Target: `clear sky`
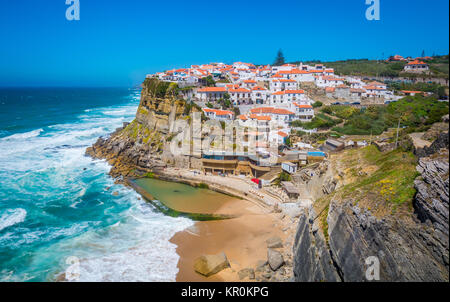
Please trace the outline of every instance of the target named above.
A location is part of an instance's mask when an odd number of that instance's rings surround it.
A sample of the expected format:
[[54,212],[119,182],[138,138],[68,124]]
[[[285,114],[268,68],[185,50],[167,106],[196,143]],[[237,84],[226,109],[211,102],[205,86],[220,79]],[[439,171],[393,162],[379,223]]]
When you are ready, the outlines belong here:
[[287,61],[319,59],[324,61],[354,58],[367,58],[374,59],[395,54],[407,56],[420,56],[423,49],[427,55],[449,53],[449,0],[380,0],[380,21],[369,21],[365,19],[366,0],[261,0],[257,1],[243,0],[212,1],[182,0],[157,1],[149,0],[80,0],[80,21],[68,21],[65,17],[67,6],[64,0],[0,0],[0,86],[128,86],[142,82],[145,74],[177,67],[185,67],[198,63],[245,61],[257,64],[272,63],[278,49],[282,48]]

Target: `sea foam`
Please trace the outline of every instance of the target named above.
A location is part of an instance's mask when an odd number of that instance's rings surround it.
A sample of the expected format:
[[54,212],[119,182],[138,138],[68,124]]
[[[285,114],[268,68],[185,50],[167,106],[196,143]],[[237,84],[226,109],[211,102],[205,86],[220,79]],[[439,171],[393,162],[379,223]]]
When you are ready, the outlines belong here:
[[0,217],[0,231],[16,224],[23,222],[25,219],[27,214],[26,210],[21,208],[16,208],[18,209],[7,209]]

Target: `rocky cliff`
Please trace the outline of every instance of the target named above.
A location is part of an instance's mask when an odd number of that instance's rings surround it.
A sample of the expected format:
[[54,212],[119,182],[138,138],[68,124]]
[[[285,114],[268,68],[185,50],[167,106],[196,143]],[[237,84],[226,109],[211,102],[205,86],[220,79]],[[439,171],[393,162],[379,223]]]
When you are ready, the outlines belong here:
[[178,89],[176,84],[159,81],[155,79],[147,79],[143,84],[140,103],[137,110],[135,119],[130,123],[124,123],[124,126],[118,129],[107,138],[99,138],[95,144],[91,147],[87,148],[86,154],[94,158],[106,159],[112,166],[110,174],[120,181],[125,176],[140,176],[166,164],[169,159],[164,159],[164,154],[168,147],[173,132],[172,128],[175,120],[179,118],[187,118],[188,113],[198,111],[199,109],[186,103],[183,99],[178,96]]
[[[380,262],[380,281],[449,281],[449,188],[448,133],[440,136],[418,161],[417,168],[419,176],[413,180],[407,173],[398,178],[401,186],[414,186],[415,192],[410,203],[405,203],[400,206],[393,193],[396,189],[395,184],[391,184],[391,189],[384,185],[400,172],[395,171],[387,173],[388,169],[397,169],[392,163],[386,166],[372,167],[362,172],[352,171],[363,179],[359,184],[344,184],[329,196],[322,212],[317,212],[317,207],[313,206],[300,217],[294,248],[294,280],[299,281],[366,281],[367,257],[376,256]],[[406,155],[402,154],[395,161],[405,160]],[[389,157],[380,157],[373,162],[382,161]],[[407,190],[399,196],[405,199],[407,195]],[[368,154],[365,158],[373,158],[374,154]],[[350,173],[344,170],[341,174]],[[348,167],[354,168],[354,163]],[[403,180],[409,178],[408,183]],[[376,182],[371,183],[374,178]]]

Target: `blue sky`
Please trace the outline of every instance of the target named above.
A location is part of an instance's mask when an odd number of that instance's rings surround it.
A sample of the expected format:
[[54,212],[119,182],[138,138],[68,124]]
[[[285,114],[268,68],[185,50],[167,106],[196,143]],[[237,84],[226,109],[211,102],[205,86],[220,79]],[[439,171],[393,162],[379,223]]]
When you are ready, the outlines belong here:
[[448,54],[449,42],[449,0],[380,0],[381,12],[381,21],[369,21],[365,19],[366,0],[305,0],[249,1],[245,0],[209,1],[171,1],[133,0],[122,1],[94,0],[80,0],[80,21],[67,21],[65,17],[66,5],[64,0],[0,0],[0,86],[130,86],[141,82],[145,74],[172,68],[214,61],[228,63],[239,60],[259,64],[272,62],[278,49],[282,49],[288,61],[317,59],[334,60],[353,58],[380,58],[394,54],[419,56],[424,49],[427,55]]

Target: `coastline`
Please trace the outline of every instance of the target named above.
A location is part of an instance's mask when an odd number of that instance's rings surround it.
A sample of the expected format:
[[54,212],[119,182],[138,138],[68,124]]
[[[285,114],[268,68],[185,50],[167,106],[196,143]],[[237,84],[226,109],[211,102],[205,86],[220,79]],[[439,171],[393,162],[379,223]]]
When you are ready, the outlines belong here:
[[[291,279],[292,271],[289,267],[292,262],[291,248],[295,230],[295,224],[283,214],[274,212],[272,207],[273,199],[264,200],[265,194],[251,198],[249,192],[243,191],[236,187],[232,189],[225,184],[216,182],[217,180],[230,181],[230,178],[221,177],[217,179],[210,176],[200,175],[188,177],[191,171],[177,168],[167,168],[160,171],[155,171],[154,177],[161,180],[186,184],[197,188],[199,183],[207,183],[210,190],[230,196],[230,200],[214,212],[206,214],[218,219],[196,219],[195,224],[188,228],[175,234],[169,241],[177,246],[176,251],[179,257],[177,265],[178,271],[176,281],[184,282],[247,281],[285,281]],[[267,262],[267,239],[278,236],[284,244],[280,251],[283,255],[287,265],[274,276],[272,272],[264,271],[257,272],[255,279],[239,278],[239,270],[251,268],[256,270],[259,264]],[[207,254],[216,254],[225,252],[231,267],[209,277],[204,277],[194,271],[194,260],[200,256]],[[129,178],[124,181],[149,201],[153,199],[152,195],[135,184]],[[245,186],[248,190],[253,190],[249,184],[249,188]]]

